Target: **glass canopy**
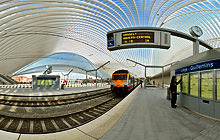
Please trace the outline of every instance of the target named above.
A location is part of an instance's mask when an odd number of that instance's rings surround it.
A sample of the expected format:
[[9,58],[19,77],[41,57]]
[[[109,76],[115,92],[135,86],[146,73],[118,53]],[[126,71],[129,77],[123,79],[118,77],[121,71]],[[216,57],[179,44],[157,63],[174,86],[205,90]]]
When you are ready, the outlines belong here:
[[[52,55],[41,59],[28,65],[17,71],[12,75],[21,75],[35,73],[42,73],[50,66],[52,66],[52,72],[61,73],[61,76],[65,74],[68,74],[69,72],[74,73],[86,74],[86,71],[96,69],[96,68],[90,61],[83,57],[79,55],[72,53],[59,53]],[[103,78],[104,76],[98,69],[97,74],[97,76]],[[95,76],[95,71],[90,71],[92,72],[88,72],[88,76],[89,75]],[[85,77],[86,76],[82,77],[85,78]]]

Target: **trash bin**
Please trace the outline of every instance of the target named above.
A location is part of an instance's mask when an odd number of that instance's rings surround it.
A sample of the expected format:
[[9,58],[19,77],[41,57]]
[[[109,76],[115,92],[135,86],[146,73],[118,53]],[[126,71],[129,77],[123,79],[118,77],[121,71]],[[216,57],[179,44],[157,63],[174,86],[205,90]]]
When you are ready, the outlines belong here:
[[167,100],[171,100],[171,99],[170,86],[169,88],[168,86],[167,91]]
[[61,84],[61,89],[64,90],[64,85],[66,84]]

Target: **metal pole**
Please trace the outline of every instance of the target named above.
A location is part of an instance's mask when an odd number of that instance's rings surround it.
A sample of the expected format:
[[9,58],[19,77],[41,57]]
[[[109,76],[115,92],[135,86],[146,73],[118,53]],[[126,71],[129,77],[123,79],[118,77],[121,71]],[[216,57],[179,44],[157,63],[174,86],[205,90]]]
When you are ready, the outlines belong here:
[[87,75],[87,70],[86,73],[86,86],[88,81],[87,78],[88,80]]
[[111,62],[110,61],[106,62],[106,63],[102,65],[98,68],[95,70],[98,70],[107,64]]
[[146,82],[147,78],[146,73],[146,66],[145,69],[145,74],[144,85],[144,89],[146,89]]
[[146,66],[142,64],[132,60],[128,59],[127,60],[132,62],[136,64],[138,64],[144,67],[146,67]]
[[127,60],[132,62],[136,64],[138,64],[144,67],[145,67],[145,77],[144,84],[144,88],[146,88],[147,79],[146,70],[147,66],[149,68],[162,68],[162,72],[163,70],[162,75],[162,87],[164,87],[164,75],[163,77],[164,73],[164,67],[170,65],[170,64],[163,66],[156,66],[144,65],[135,61],[128,59]]
[[162,88],[164,88],[164,67],[162,67]]
[[111,62],[109,61],[107,62],[96,69],[85,71],[87,72],[96,71],[96,88],[97,86],[97,71],[101,68],[105,66],[107,64]]
[[97,69],[96,71],[96,89],[97,87]]

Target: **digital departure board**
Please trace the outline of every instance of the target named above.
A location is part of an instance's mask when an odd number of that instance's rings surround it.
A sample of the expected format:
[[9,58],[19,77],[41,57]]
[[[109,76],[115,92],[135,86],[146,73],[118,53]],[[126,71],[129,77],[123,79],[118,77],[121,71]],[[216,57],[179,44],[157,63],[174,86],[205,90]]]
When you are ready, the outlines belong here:
[[171,33],[165,31],[161,31],[160,28],[150,27],[133,27],[129,28],[119,29],[107,32],[107,49],[110,51],[118,50],[122,49],[137,48],[152,48],[169,49],[170,47],[170,45]]
[[129,32],[125,33],[122,33],[122,44],[133,43],[154,43],[154,32]]

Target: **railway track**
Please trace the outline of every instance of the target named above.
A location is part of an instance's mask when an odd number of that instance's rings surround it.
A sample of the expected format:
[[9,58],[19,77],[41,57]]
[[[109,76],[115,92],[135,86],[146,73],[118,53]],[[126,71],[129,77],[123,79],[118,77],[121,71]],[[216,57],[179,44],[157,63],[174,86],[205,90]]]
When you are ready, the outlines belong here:
[[[74,95],[61,96],[55,100],[50,97],[44,98],[43,100],[37,97],[30,97],[30,100],[27,100],[28,97],[24,97],[25,101],[17,100],[23,97],[12,97],[14,98],[6,97],[10,100],[3,99],[5,100],[0,102],[5,104],[0,105],[1,109],[0,114],[0,129],[11,132],[27,134],[36,134],[49,133],[61,131],[66,130],[80,126],[93,120],[100,116],[109,110],[122,100],[122,98],[116,97],[108,90],[104,90],[106,91],[101,91],[89,93],[80,94],[73,96]],[[23,109],[27,110],[28,108],[33,110],[25,113],[18,109]],[[10,112],[10,107],[13,108],[15,107],[17,112]],[[54,103],[50,104],[46,103],[46,99],[47,100]],[[37,108],[39,113],[33,113]],[[63,110],[59,113],[58,107]],[[2,115],[5,113],[2,111],[6,111],[6,115]],[[31,103],[33,100],[34,104]]]
[[60,95],[34,96],[17,95],[13,95],[1,94],[0,97],[0,104],[2,104],[11,106],[15,106],[32,107],[39,107],[52,106],[56,106],[70,104],[77,103],[91,99],[107,95],[107,94],[111,94],[111,90],[109,89],[101,89],[103,90],[90,91],[92,92],[84,93],[80,93],[66,94]]

